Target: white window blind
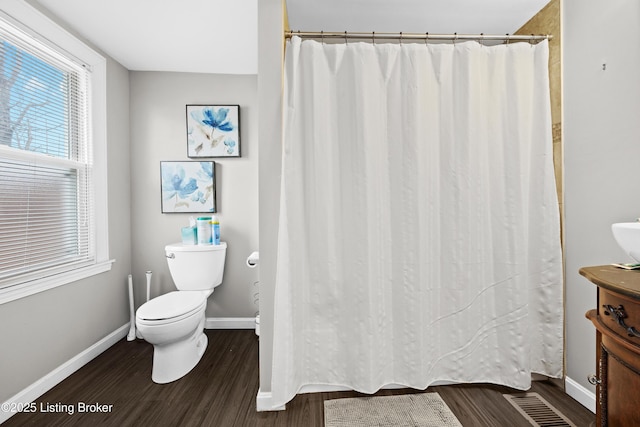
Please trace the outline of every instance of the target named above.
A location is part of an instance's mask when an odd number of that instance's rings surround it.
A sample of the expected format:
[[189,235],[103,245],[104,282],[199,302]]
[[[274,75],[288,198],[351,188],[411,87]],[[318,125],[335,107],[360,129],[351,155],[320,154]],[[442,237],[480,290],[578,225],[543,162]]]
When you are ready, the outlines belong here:
[[0,288],[9,287],[95,263],[94,220],[91,148],[89,122],[89,71],[63,52],[36,39],[8,21],[0,19],[0,284]]

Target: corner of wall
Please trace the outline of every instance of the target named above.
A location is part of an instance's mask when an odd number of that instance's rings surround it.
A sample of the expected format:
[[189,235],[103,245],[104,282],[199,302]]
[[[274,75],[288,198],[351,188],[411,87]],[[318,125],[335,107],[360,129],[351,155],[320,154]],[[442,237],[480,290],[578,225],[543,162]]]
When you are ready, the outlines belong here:
[[260,389],[267,394],[271,392],[271,371],[273,336],[273,314],[278,226],[281,158],[283,65],[285,17],[284,0],[260,0],[258,7],[258,33],[259,45],[258,60],[259,66],[258,81],[260,150],[259,151],[259,194],[260,290],[260,312],[261,324],[260,347]]

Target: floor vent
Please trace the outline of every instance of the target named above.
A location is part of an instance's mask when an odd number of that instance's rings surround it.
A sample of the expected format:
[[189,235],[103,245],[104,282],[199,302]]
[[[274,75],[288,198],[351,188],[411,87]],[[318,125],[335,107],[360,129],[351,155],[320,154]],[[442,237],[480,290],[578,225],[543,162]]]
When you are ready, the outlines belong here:
[[550,404],[537,393],[519,393],[517,394],[504,394],[503,396],[529,421],[532,426],[541,427],[577,427],[573,423],[554,407]]

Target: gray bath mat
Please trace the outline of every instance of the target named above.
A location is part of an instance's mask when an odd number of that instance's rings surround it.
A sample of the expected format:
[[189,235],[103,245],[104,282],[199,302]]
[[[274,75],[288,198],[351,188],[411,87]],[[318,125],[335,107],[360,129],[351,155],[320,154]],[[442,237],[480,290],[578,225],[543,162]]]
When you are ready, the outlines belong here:
[[459,427],[463,427],[443,400],[437,393],[422,393],[418,394],[337,399],[324,401],[325,427]]

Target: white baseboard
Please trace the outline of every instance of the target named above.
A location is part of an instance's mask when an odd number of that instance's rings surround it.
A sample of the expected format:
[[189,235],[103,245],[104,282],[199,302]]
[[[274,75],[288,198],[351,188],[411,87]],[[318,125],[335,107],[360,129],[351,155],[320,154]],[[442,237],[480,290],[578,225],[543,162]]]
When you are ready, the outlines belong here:
[[286,409],[286,405],[279,406],[277,407],[273,407],[272,400],[272,392],[263,392],[259,389],[257,394],[256,401],[256,409],[258,412],[271,411],[278,411]]
[[[2,404],[3,408],[7,403],[9,407],[21,406],[19,404],[31,403],[55,386],[116,343],[127,335],[129,327],[129,323],[127,323],[91,346],[30,385],[12,397]],[[15,413],[0,411],[0,425]]]
[[575,400],[594,413],[596,412],[596,399],[595,394],[575,381],[569,377],[565,377],[565,392]]
[[255,317],[247,318],[218,318],[208,317],[205,321],[205,329],[256,329],[256,321]]

